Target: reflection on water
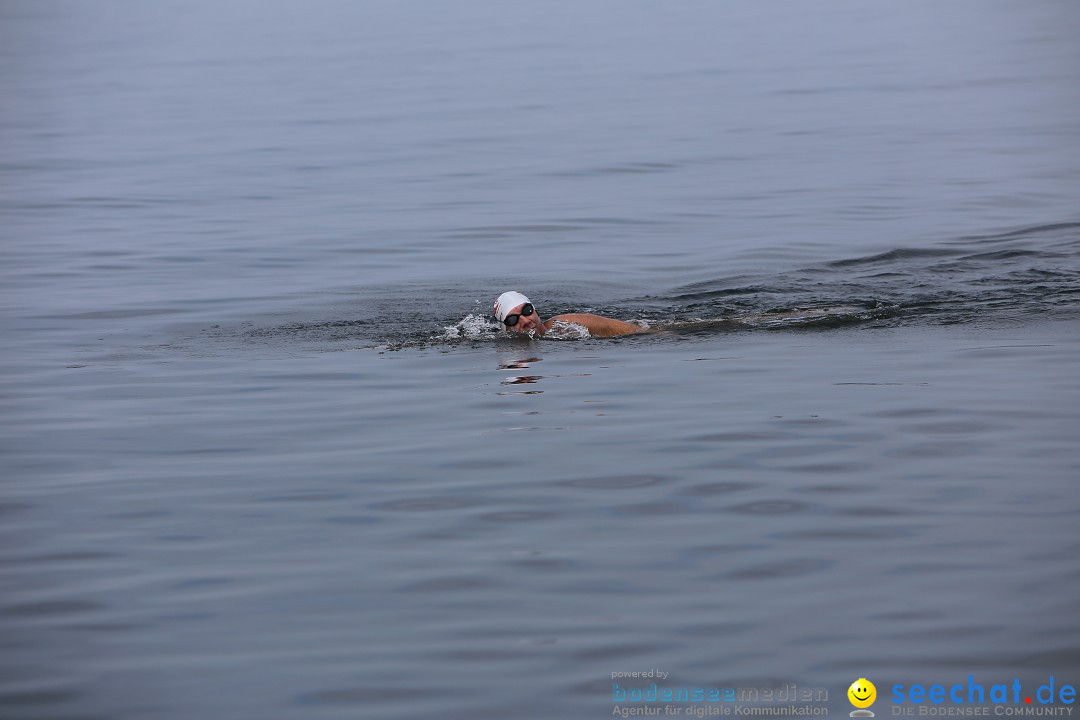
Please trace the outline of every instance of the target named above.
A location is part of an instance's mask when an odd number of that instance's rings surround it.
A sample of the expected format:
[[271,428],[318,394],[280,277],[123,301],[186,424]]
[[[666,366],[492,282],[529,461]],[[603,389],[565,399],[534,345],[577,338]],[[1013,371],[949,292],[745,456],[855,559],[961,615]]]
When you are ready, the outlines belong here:
[[[498,366],[499,370],[521,370],[528,369],[532,364],[542,361],[540,357],[529,355],[512,359],[503,359],[506,355],[505,351],[499,351],[500,361]],[[534,375],[509,376],[500,382],[501,386],[533,384],[545,378],[544,376]],[[537,395],[542,394],[543,390],[529,390],[527,391],[503,392],[496,393],[500,395]]]
[[541,362],[542,358],[538,357],[527,357],[517,360],[513,360],[499,365],[499,369],[524,369],[529,368],[531,363]]
[[534,383],[544,378],[541,376],[516,376],[508,378],[500,384],[504,385],[519,384],[527,384]]

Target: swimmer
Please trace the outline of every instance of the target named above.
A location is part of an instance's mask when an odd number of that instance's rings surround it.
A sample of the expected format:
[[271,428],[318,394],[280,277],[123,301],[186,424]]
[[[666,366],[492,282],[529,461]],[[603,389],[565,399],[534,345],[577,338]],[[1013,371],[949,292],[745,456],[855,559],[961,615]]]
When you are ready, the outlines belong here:
[[546,321],[542,320],[527,297],[516,291],[508,291],[499,296],[494,306],[494,315],[509,331],[539,335],[544,335],[557,323],[567,323],[581,326],[587,329],[591,337],[612,337],[647,332],[646,328],[622,321],[586,313],[573,313],[554,316]]

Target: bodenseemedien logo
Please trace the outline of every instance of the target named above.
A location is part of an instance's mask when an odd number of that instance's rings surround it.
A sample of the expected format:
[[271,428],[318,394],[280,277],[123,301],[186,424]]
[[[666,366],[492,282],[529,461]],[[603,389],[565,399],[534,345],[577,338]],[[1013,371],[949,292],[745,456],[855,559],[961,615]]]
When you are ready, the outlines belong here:
[[864,678],[860,678],[849,686],[847,694],[850,702],[857,709],[850,712],[850,717],[875,717],[874,713],[869,709],[873,704],[876,699],[876,688],[871,682]]

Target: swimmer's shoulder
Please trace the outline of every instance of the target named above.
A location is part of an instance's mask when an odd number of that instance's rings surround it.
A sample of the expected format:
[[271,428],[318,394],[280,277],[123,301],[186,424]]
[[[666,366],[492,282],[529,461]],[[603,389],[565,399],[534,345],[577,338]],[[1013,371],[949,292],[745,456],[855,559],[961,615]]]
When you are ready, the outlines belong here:
[[585,327],[593,337],[610,337],[647,332],[646,328],[630,323],[589,313],[571,313],[555,316],[545,323],[549,328],[551,323],[558,322],[572,323]]

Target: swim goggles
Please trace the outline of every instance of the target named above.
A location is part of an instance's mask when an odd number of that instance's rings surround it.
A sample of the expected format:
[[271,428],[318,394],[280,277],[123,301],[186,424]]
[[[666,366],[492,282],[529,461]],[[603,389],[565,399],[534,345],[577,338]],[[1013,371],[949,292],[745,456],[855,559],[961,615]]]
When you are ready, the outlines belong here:
[[534,309],[531,303],[526,303],[521,309],[522,312],[508,315],[504,318],[503,322],[506,327],[514,327],[518,322],[520,316],[530,317],[534,313]]

